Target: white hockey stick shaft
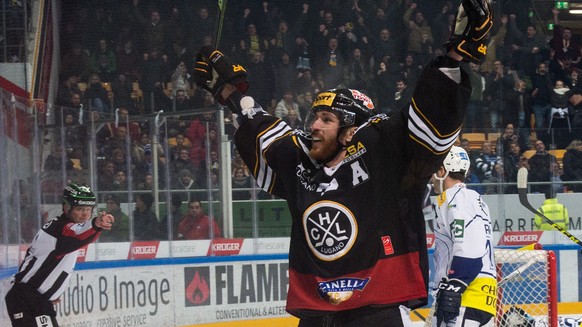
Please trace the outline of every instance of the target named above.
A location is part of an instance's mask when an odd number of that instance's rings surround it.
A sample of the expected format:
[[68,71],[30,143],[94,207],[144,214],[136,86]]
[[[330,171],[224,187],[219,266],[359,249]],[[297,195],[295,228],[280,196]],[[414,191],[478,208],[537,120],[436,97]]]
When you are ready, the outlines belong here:
[[516,269],[506,276],[501,279],[498,283],[498,287],[502,286],[509,281],[514,278],[523,273],[530,267],[537,262],[535,258],[531,258],[531,259],[521,266]]

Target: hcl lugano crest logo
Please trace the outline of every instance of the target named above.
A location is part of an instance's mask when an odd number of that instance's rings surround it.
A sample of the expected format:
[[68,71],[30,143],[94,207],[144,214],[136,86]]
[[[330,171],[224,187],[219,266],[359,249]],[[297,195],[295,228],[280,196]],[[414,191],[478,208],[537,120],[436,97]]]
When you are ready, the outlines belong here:
[[332,261],[341,257],[347,253],[354,244],[358,232],[357,223],[353,214],[348,208],[339,203],[331,201],[321,201],[312,205],[304,212],[303,219],[303,224],[304,230],[308,244],[312,252],[318,258],[325,261]]

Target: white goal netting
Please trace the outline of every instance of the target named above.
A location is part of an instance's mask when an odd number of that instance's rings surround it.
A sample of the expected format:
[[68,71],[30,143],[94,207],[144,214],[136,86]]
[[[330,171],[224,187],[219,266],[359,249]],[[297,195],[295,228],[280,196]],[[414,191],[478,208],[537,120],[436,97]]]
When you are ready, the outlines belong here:
[[557,326],[557,318],[556,263],[554,252],[542,250],[523,250],[495,249],[495,255],[498,277],[498,296],[497,313],[495,325],[499,327],[526,327]]

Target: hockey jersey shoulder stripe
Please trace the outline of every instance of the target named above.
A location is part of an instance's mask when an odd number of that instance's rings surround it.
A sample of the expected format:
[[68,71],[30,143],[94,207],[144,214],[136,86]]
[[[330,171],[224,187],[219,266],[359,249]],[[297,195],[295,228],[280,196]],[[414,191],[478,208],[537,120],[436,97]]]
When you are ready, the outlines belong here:
[[461,125],[452,132],[448,134],[441,133],[422,113],[417,106],[413,98],[409,109],[409,113],[408,128],[410,132],[410,137],[416,142],[422,145],[434,153],[439,155],[448,151],[458,137],[461,129]]
[[255,163],[255,166],[253,170],[253,174],[256,178],[257,184],[266,191],[272,188],[272,182],[274,181],[273,170],[269,167],[267,158],[266,157],[266,153],[270,145],[279,139],[283,138],[291,133],[291,128],[279,119],[258,135],[257,136],[257,145],[259,149]]

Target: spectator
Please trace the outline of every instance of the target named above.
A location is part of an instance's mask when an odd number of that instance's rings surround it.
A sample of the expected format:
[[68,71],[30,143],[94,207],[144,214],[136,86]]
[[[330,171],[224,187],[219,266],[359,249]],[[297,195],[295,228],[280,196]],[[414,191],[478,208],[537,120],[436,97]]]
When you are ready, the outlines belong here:
[[346,74],[345,83],[348,88],[357,89],[367,93],[370,89],[371,85],[371,71],[368,59],[362,54],[362,50],[359,48],[357,48],[352,51],[351,56],[346,66]]
[[[152,152],[152,148],[150,144],[146,144],[143,148],[144,150],[144,154],[143,161],[135,164],[134,175],[135,180],[139,183],[143,183],[146,189],[149,187],[148,182],[146,179],[148,175],[154,175],[154,160],[157,160],[158,164],[158,183],[165,183],[165,174],[166,160],[162,152],[158,150],[156,159]],[[158,144],[158,148],[161,149],[161,145]]]
[[[121,191],[125,192],[129,191],[129,186],[126,172],[123,170],[117,170],[115,173],[115,178],[113,182],[113,190],[116,191]],[[127,197],[125,194],[123,197],[123,201],[127,201]]]
[[370,42],[373,53],[373,57],[376,62],[380,61],[386,56],[394,62],[398,62],[399,58],[398,54],[399,48],[397,43],[395,39],[391,37],[390,29],[384,28],[377,33],[377,37],[371,38]]
[[[177,89],[175,95],[175,101],[172,101],[172,111],[179,112],[184,111],[191,110],[196,108],[195,104],[189,99],[185,90],[183,89]],[[207,92],[205,91],[205,93],[209,93]]]
[[116,79],[111,82],[111,89],[113,93],[114,106],[117,108],[122,107],[132,107],[134,103],[132,97],[133,90],[133,86],[131,80],[123,73],[119,73]]
[[274,80],[272,67],[264,61],[264,54],[260,51],[256,51],[251,54],[251,60],[248,66],[246,67],[249,80],[252,81],[251,86],[247,91],[247,95],[251,96],[258,101],[260,101],[270,108],[272,107]]
[[[129,138],[132,143],[141,140],[141,127],[139,123],[135,121],[131,121],[129,116],[130,110],[126,107],[119,107],[116,112],[117,122],[113,129],[114,133],[118,132],[119,128],[123,128],[119,136],[125,137],[129,132]],[[126,132],[122,132],[124,128]]]
[[296,73],[296,69],[292,62],[291,64],[289,53],[284,52],[280,55],[280,59],[275,62],[274,68],[275,88],[274,95],[276,99],[281,99],[284,95],[285,90],[291,90],[293,85]]
[[241,157],[240,154],[236,148],[234,148],[233,157],[231,165],[233,174],[234,176],[234,170],[239,168],[243,169],[245,177],[246,176],[250,176],[250,172],[249,169],[244,162]]
[[304,130],[304,125],[300,118],[299,117],[298,113],[295,109],[291,109],[288,113],[283,119],[292,129],[303,130]]
[[453,32],[454,21],[456,17],[455,8],[453,8],[452,1],[445,1],[440,12],[436,15],[433,21],[432,26],[433,33],[434,37],[434,44],[438,45],[443,44],[448,40],[450,36]]
[[[542,205],[538,210],[541,213],[548,218],[554,223],[562,228],[566,230],[569,228],[569,214],[567,209],[564,205],[559,203],[555,193],[548,189],[545,193],[545,200]],[[534,230],[551,231],[555,230],[551,223],[547,221],[540,216],[536,214],[534,217]]]
[[527,25],[527,33],[524,35],[518,28],[515,21],[516,15],[509,15],[509,32],[516,43],[512,45],[513,57],[516,58],[517,68],[527,76],[533,76],[539,64],[547,57],[549,57],[549,50],[544,36],[538,33],[536,26],[532,24]]
[[115,172],[115,164],[110,160],[106,160],[102,166],[101,172],[97,175],[98,181],[98,189],[101,191],[109,191],[114,190]]
[[298,104],[294,100],[294,93],[292,89],[286,89],[283,94],[283,98],[276,104],[274,115],[279,118],[283,118],[287,116],[290,111],[298,112],[299,108]]
[[490,124],[491,128],[499,128],[504,125],[505,121],[502,121],[506,108],[503,106],[502,97],[506,92],[514,87],[515,82],[513,76],[509,73],[508,69],[504,66],[500,60],[494,62],[494,70],[486,76],[486,82],[485,95],[487,102],[489,112]]
[[563,81],[567,79],[569,74],[572,69],[576,68],[575,63],[574,65],[570,57],[566,56],[565,58],[559,59],[554,58],[549,61],[548,66],[549,75],[551,76],[552,81],[559,80]]
[[154,197],[149,193],[139,193],[136,199],[135,208],[133,212],[133,233],[135,241],[159,240],[161,238],[160,231],[160,226],[157,218],[155,214],[151,209],[154,202]]
[[552,162],[550,165],[550,179],[552,192],[554,192],[554,194],[559,193],[564,193],[565,189],[564,182],[563,184],[562,177],[563,173],[559,163],[557,162]]
[[566,85],[568,85],[570,89],[576,90],[580,90],[582,88],[580,76],[580,69],[576,68],[574,68],[570,70],[570,72],[565,81]]
[[427,42],[433,45],[434,41],[432,31],[430,26],[424,17],[424,15],[421,11],[417,10],[417,4],[412,2],[403,17],[404,23],[408,28],[409,32],[408,36],[407,51],[412,54],[419,60],[424,57],[423,47],[425,47]]
[[581,58],[580,45],[576,40],[572,38],[572,32],[571,28],[560,25],[560,22],[558,16],[559,10],[553,6],[552,11],[554,24],[553,37],[549,43],[553,53],[553,58],[560,60],[566,58],[571,59],[573,63],[578,64]]
[[74,166],[73,162],[69,159],[67,154],[62,145],[55,145],[53,151],[53,152],[46,157],[44,164],[44,171],[62,171],[64,167],[64,169],[68,171],[73,170]]
[[139,180],[138,178],[136,188],[138,190],[153,191],[154,189],[153,181],[153,177],[152,173],[147,172],[149,173],[146,173],[142,176],[138,176]]
[[170,201],[165,202],[170,204],[170,214],[164,216],[160,222],[161,232],[166,237],[170,234],[172,240],[182,239],[184,237],[179,232],[179,224],[183,215],[181,210],[182,202],[182,198],[180,194],[175,192],[171,192]]
[[393,107],[397,111],[399,111],[409,104],[412,98],[412,93],[411,88],[408,87],[407,80],[403,78],[401,78],[396,81],[396,91],[394,94],[394,103]]
[[141,31],[143,32],[142,37],[142,44],[147,49],[155,48],[160,49],[166,49],[165,36],[165,25],[161,21],[160,11],[156,9],[151,9],[149,13],[149,20],[142,15],[139,6],[140,0],[133,0],[133,17],[138,23],[142,25]]
[[[519,143],[515,141],[513,141],[508,144],[509,151],[503,158],[504,174],[505,172],[506,182],[513,183],[517,183],[517,173],[520,168],[524,167],[530,169],[526,157],[522,156],[521,149]],[[513,194],[517,193],[517,185],[511,185],[507,187],[507,192]]]
[[549,126],[554,142],[558,148],[565,148],[571,139],[570,132],[571,134],[571,127],[569,117],[569,108],[570,104],[569,100],[572,93],[569,88],[565,85],[563,81],[558,79],[555,82],[550,101],[551,105]]
[[187,140],[183,134],[177,134],[175,137],[175,144],[171,144],[169,150],[170,154],[169,159],[170,157],[170,162],[172,162],[180,157],[182,149],[183,150],[185,150],[189,152],[191,147],[191,143],[188,141],[186,144],[186,140]]
[[99,39],[98,43],[98,47],[91,56],[91,64],[93,72],[97,72],[100,78],[104,82],[110,82],[117,71],[116,55],[113,51],[109,49],[109,45],[107,39]]
[[106,204],[106,213],[111,214],[115,219],[115,228],[111,230],[103,232],[99,238],[99,242],[126,242],[130,240],[129,217],[122,211],[120,207],[121,201],[119,197],[115,195],[108,195],[105,200]]
[[195,191],[202,189],[195,179],[195,175],[188,169],[183,169],[178,173],[177,178],[174,183],[174,189],[180,192],[186,200],[190,200],[190,199],[194,198],[195,194],[199,194]]
[[111,157],[106,157],[106,159],[111,159],[115,166],[115,171],[122,171],[126,172],[131,170],[132,168],[133,167],[128,167],[129,163],[127,159],[126,153],[124,148],[114,148],[111,153]]
[[429,62],[429,57],[421,60],[417,60],[412,54],[407,54],[404,59],[404,63],[400,64],[401,68],[400,69],[401,78],[403,78],[406,82],[406,84],[414,88],[422,71],[421,67],[416,62]]
[[305,121],[307,115],[311,108],[311,104],[313,103],[313,94],[311,91],[307,91],[304,93],[302,93],[297,96],[297,101],[299,108],[299,118],[303,121]]
[[90,75],[87,88],[84,93],[85,97],[89,104],[89,109],[93,111],[97,111],[101,113],[105,113],[109,112],[110,108],[109,103],[109,96],[107,91],[102,85],[100,77],[98,73],[94,73]]
[[526,92],[526,84],[524,80],[519,79],[515,84],[514,88],[505,94],[506,119],[507,122],[518,128],[518,134],[520,142],[520,147],[524,150],[530,149],[532,147],[530,138],[531,132],[532,102],[532,98],[530,94]]
[[83,49],[81,43],[75,43],[72,48],[70,53],[65,54],[61,62],[61,75],[66,77],[73,75],[78,76],[82,80],[86,80],[89,76],[92,71],[91,60],[89,55]]
[[139,84],[143,92],[144,100],[144,112],[149,113],[153,111],[156,103],[162,104],[164,102],[160,98],[160,94],[163,94],[162,89],[162,83],[168,70],[167,65],[167,55],[160,55],[159,49],[155,47],[149,49],[149,52],[143,55],[142,70]]
[[582,192],[582,140],[576,139],[571,141],[569,145],[566,147],[566,151],[562,160],[563,164],[563,169],[564,173],[562,179],[566,182],[571,181],[579,183],[568,184],[568,190],[571,190],[575,192]]
[[[257,29],[256,25],[252,23],[248,23],[244,18],[241,22],[247,25],[240,31],[245,30],[246,32],[241,38],[239,42],[239,50],[243,53],[249,58],[252,58],[254,54],[258,52],[263,53],[267,50],[268,42],[257,33]],[[247,13],[250,13],[250,9],[247,8],[244,13],[245,13],[245,17],[249,17]]]
[[504,171],[503,164],[500,160],[494,166],[491,174],[486,177],[482,182],[489,185],[485,185],[485,194],[507,194],[508,189],[506,185],[503,185],[507,182]]
[[[203,43],[204,38],[208,36],[214,35],[215,24],[214,19],[210,17],[208,7],[203,5],[196,9],[196,15],[191,18],[184,21],[184,30],[187,50],[191,53],[195,53]],[[192,11],[187,3],[178,2],[178,6],[183,6],[182,12],[186,14]]]
[[537,130],[543,129],[549,121],[549,116],[551,104],[552,83],[550,77],[547,72],[547,68],[546,64],[542,62],[538,66],[536,73],[532,78],[532,108],[535,118],[535,126]]
[[483,120],[483,95],[485,88],[485,79],[479,71],[480,66],[475,63],[468,63],[469,70],[466,65],[464,70],[468,72],[472,87],[472,91],[468,106],[463,128],[468,132],[475,132],[474,128],[479,128]]
[[[528,161],[530,168],[528,179],[529,182],[550,182],[550,168],[552,162],[557,162],[556,157],[548,153],[545,146],[544,142],[541,140],[536,140],[534,144],[536,152]],[[533,192],[544,193],[548,185],[531,185],[531,191]]]
[[[296,39],[300,36],[303,28],[308,17],[309,9],[309,3],[303,3],[301,12],[296,19],[294,24],[290,27],[288,22],[285,20],[280,20],[273,38],[270,45],[271,51],[275,51],[275,57],[282,53],[286,53],[293,58],[297,58],[298,50],[296,43]],[[272,23],[272,18],[268,20]],[[291,61],[295,63],[295,59]]]
[[322,21],[319,26],[319,28],[314,38],[314,42],[310,42],[320,47],[316,51],[318,57],[322,57],[321,54],[325,52],[325,47],[329,45],[329,40],[332,38],[337,38],[340,33],[338,26],[340,26],[335,21],[333,12],[329,10],[325,10],[321,12],[322,14]]
[[516,142],[520,145],[521,150],[522,141],[517,133],[516,135],[515,127],[512,123],[508,123],[505,127],[504,131],[501,135],[496,142],[496,151],[498,155],[504,156],[511,152],[511,143]]
[[[376,9],[372,18],[368,18],[368,23],[366,24],[370,31],[372,35],[378,35],[382,29],[387,29],[388,27],[389,22],[386,15],[384,8],[380,7],[376,8]],[[372,13],[367,13],[367,14],[371,14]],[[366,14],[366,12],[362,13]]]
[[135,64],[140,60],[140,55],[135,48],[134,41],[129,38],[122,41],[122,46],[117,50],[116,54],[116,58],[118,73],[123,74],[131,81],[137,80],[139,75],[139,66]]
[[[249,200],[251,197],[251,191],[248,189],[252,188],[252,181],[250,176],[245,174],[244,168],[240,167],[233,168],[232,187],[233,188],[232,195],[232,200]],[[245,189],[243,190],[235,190],[237,189]]]
[[500,25],[496,34],[491,37],[488,43],[487,48],[487,55],[481,65],[481,71],[485,74],[491,73],[494,69],[494,63],[499,60],[503,62],[509,62],[511,58],[510,57],[511,51],[508,50],[508,44],[506,44],[505,39],[507,35],[507,25],[508,19],[507,15],[500,15]]
[[[332,37],[327,40],[327,46],[325,50],[319,58],[318,65],[318,70],[321,74],[323,78],[323,88],[326,89],[336,88],[343,83],[343,72],[345,64],[344,58],[338,48],[338,38]],[[260,102],[260,99],[256,100]],[[264,103],[263,101],[258,103]]]
[[221,238],[221,231],[216,221],[210,218],[205,214],[200,201],[195,199],[193,199],[188,202],[188,212],[182,219],[179,224],[179,233],[182,234],[184,239],[192,240]]
[[381,113],[391,114],[399,111],[399,108],[394,108],[394,96],[397,88],[395,88],[398,77],[396,68],[397,64],[392,63],[388,56],[384,56],[378,64],[374,78],[375,92],[376,93],[378,106]]
[[197,174],[198,170],[198,167],[194,165],[190,158],[190,153],[188,149],[182,148],[179,153],[179,156],[171,162],[171,168],[172,180],[177,180],[181,172],[185,169],[192,173]]
[[490,177],[496,164],[501,163],[501,158],[494,153],[491,142],[486,141],[482,143],[481,153],[475,158],[475,171],[480,180],[484,181],[485,179]]
[[[175,97],[178,90],[182,90],[187,91],[191,89],[189,81],[190,77],[187,71],[187,67],[185,61],[180,61],[178,64],[171,77],[172,89],[172,97]],[[186,97],[188,97],[187,92],[185,92]]]
[[57,94],[56,104],[62,106],[70,106],[71,96],[75,93],[80,94],[80,90],[78,86],[79,77],[77,73],[69,73],[60,75],[65,77],[65,79],[59,86]]

